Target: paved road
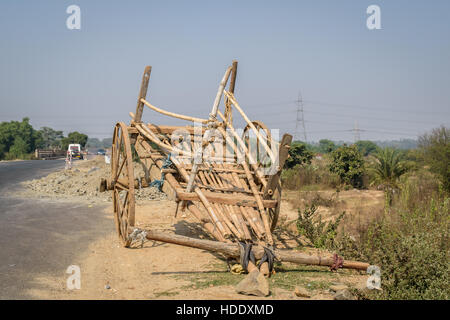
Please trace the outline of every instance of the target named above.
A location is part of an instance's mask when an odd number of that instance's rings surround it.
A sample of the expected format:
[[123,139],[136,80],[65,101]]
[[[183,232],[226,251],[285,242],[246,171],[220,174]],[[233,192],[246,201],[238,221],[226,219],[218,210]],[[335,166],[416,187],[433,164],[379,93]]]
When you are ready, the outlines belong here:
[[75,203],[19,198],[14,197],[14,192],[21,188],[20,182],[44,176],[53,171],[64,167],[64,160],[48,160],[44,161],[32,161],[0,162],[0,299],[31,299],[40,298],[33,293],[46,287],[38,281],[41,276],[64,276],[68,266],[78,264],[77,258],[93,240],[114,230],[112,220],[106,218],[99,212],[105,207],[88,207],[87,203]]

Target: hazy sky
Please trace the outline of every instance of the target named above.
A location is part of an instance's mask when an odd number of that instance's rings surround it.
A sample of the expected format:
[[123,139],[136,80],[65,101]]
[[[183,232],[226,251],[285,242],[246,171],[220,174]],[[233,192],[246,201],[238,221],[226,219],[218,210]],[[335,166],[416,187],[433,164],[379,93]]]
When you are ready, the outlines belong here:
[[[147,99],[155,105],[172,111],[207,118],[223,73],[234,58],[239,61],[236,97],[252,119],[263,120],[270,128],[279,128],[283,132],[295,133],[296,101],[300,89],[304,100],[304,113],[308,141],[325,138],[353,141],[355,122],[361,130],[361,139],[388,139],[411,138],[441,124],[450,125],[450,1],[382,1],[378,0],[328,1],[89,1],[10,1],[0,3],[0,121],[19,120],[27,115],[35,127],[49,126],[67,132],[78,130],[92,137],[110,137],[116,121],[129,121],[128,113],[135,110],[141,78],[145,65],[153,66]],[[368,30],[366,26],[366,9],[371,3],[381,7],[381,30]],[[66,7],[76,3],[81,9],[81,30],[69,30],[66,26]],[[144,120],[157,123],[180,124],[184,122],[161,116],[147,108],[144,112]],[[235,113],[237,125],[242,124]]]

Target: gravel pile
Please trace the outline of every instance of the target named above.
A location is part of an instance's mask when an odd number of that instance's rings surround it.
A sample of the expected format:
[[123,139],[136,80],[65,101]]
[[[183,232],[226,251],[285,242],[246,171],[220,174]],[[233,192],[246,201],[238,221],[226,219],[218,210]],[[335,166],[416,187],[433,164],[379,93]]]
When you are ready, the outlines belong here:
[[[29,181],[23,183],[25,187],[25,195],[30,197],[49,198],[55,199],[60,198],[72,199],[75,198],[85,200],[92,202],[108,202],[112,200],[111,191],[103,192],[99,192],[99,186],[101,178],[110,178],[110,165],[105,163],[104,157],[99,156],[92,160],[83,161],[85,160],[74,161],[71,169],[65,170],[65,169],[52,173],[45,177]],[[167,198],[165,194],[154,187],[136,190],[135,193],[136,200],[161,200]],[[143,176],[142,169],[138,164],[135,168],[135,176]]]

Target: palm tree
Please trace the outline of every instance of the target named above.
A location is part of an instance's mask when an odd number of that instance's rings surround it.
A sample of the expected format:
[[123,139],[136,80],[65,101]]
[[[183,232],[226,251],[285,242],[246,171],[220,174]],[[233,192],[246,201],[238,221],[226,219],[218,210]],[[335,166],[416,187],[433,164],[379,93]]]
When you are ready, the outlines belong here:
[[375,160],[370,169],[373,174],[374,179],[372,183],[379,184],[383,185],[383,188],[385,192],[386,199],[386,203],[387,207],[391,205],[392,201],[392,195],[394,190],[398,189],[398,181],[400,177],[408,171],[408,167],[406,163],[403,159],[402,155],[397,149],[389,148],[384,148],[377,151],[374,155]]

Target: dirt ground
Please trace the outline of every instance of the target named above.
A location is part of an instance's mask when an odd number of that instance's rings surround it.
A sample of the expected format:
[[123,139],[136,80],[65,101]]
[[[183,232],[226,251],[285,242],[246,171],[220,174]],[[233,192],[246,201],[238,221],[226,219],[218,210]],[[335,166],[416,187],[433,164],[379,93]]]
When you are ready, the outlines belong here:
[[[234,287],[245,275],[231,275],[223,258],[202,250],[169,244],[147,241],[142,248],[138,246],[126,249],[121,246],[116,234],[112,233],[106,237],[92,243],[87,251],[81,254],[77,260],[81,271],[81,290],[68,290],[66,286],[67,273],[57,277],[43,276],[35,280],[42,283],[46,289],[29,293],[39,299],[253,299],[258,297],[236,294]],[[310,291],[311,299],[332,299],[334,294],[327,289],[333,283],[343,283],[351,286],[367,279],[366,275],[356,271],[342,270],[334,273],[325,268],[300,267],[291,265],[287,270],[278,272],[269,279],[272,294],[265,299],[299,299],[293,293],[294,289],[284,283],[286,273],[290,282],[290,273],[299,278],[296,282]],[[142,228],[152,228],[198,238],[207,237],[190,218],[174,217],[175,207],[173,201],[161,200],[137,206],[137,225]],[[110,218],[113,224],[112,210],[108,208],[101,213]]]
[[[234,287],[244,276],[231,274],[227,269],[225,258],[207,251],[164,243],[146,241],[141,249],[137,244],[131,248],[123,248],[116,234],[112,233],[92,243],[87,251],[81,253],[76,261],[81,271],[81,290],[68,290],[66,284],[68,273],[58,276],[42,275],[34,281],[43,284],[42,288],[28,293],[39,299],[251,299],[255,297],[236,294]],[[342,269],[337,272],[332,272],[323,267],[299,266],[284,263],[276,267],[277,273],[269,279],[271,295],[265,299],[307,299],[296,297],[293,292],[298,285],[310,292],[310,299],[333,299],[333,293],[329,290],[330,286],[337,283],[356,286],[366,281],[367,277],[363,272]],[[164,199],[162,195],[155,200],[138,200],[136,210],[137,227],[157,229],[197,238],[208,238],[191,217],[179,213],[177,218],[174,217],[176,203]],[[278,247],[314,253],[303,245],[305,241],[299,241],[295,230],[277,233]],[[280,217],[282,222],[290,221],[298,216],[290,201],[283,200]],[[101,165],[98,161],[80,163],[78,174],[86,178],[85,172]],[[50,195],[54,198],[66,199],[81,196],[52,192],[50,187]],[[114,224],[112,206],[100,212]],[[60,172],[33,184],[45,181],[58,181],[58,176],[65,175]],[[328,216],[326,208],[322,208],[324,217]],[[368,204],[367,199],[362,198],[361,203]],[[34,189],[28,188],[27,193],[32,194]],[[349,198],[354,199],[354,195],[349,192]],[[378,195],[366,194],[376,199]],[[287,193],[288,198],[296,195]],[[85,201],[93,201],[86,196]],[[105,196],[101,201],[108,201]],[[346,197],[342,191],[342,198]]]

